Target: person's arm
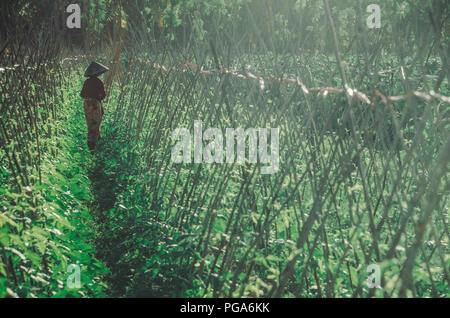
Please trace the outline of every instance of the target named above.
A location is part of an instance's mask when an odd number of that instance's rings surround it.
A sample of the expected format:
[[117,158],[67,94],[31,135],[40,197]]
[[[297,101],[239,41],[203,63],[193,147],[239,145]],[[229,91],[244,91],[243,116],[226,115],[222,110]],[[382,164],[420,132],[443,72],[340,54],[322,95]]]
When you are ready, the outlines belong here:
[[86,92],[87,88],[87,81],[85,81],[83,85],[83,87],[81,91],[80,96],[85,99],[86,98],[87,98]]
[[99,89],[98,98],[99,100],[103,100],[106,96],[106,93],[103,82],[99,79]]

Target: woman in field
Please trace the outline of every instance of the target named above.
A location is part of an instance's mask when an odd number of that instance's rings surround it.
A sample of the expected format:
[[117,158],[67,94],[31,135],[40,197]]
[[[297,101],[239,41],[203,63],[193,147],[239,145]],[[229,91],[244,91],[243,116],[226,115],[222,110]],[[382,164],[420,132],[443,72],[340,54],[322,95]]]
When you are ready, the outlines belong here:
[[89,78],[84,83],[80,96],[85,99],[84,104],[84,110],[88,131],[87,139],[88,147],[91,152],[95,149],[96,142],[100,139],[100,126],[104,112],[104,110],[101,102],[106,96],[106,94],[103,82],[97,77],[109,70],[107,67],[93,61],[86,70],[84,76]]

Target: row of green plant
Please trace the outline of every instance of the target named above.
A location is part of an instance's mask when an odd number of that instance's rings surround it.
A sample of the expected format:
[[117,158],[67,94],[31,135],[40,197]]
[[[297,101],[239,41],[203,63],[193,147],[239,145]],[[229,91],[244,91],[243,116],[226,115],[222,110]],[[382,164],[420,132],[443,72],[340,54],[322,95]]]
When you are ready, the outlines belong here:
[[[90,240],[92,236],[92,219],[89,213],[89,204],[92,198],[89,190],[90,182],[86,170],[89,161],[85,138],[85,126],[82,105],[78,96],[79,87],[73,86],[69,80],[73,73],[55,63],[42,64],[31,67],[20,65],[4,69],[0,81],[2,113],[0,123],[0,297],[81,297],[104,296],[105,285],[103,277],[109,270],[93,256],[95,251]],[[43,49],[37,54],[46,54]],[[8,62],[6,58],[1,61]]]
[[[123,70],[122,78],[111,91],[107,104],[106,136],[98,153],[97,166],[102,172],[98,197],[103,198],[113,191],[114,201],[98,207],[97,238],[102,261],[110,265],[114,296],[291,296],[309,297],[424,296],[443,297],[448,296],[448,189],[445,173],[449,158],[448,142],[445,137],[449,124],[446,104],[438,100],[427,102],[419,98],[396,102],[391,109],[364,88],[371,86],[370,79],[348,82],[369,95],[374,104],[370,106],[355,98],[348,101],[343,93],[324,97],[314,94],[304,95],[299,85],[269,81],[262,92],[258,81],[237,79],[225,74],[204,75],[197,71],[165,73],[140,63],[128,63]],[[174,164],[171,159],[172,142],[171,133],[175,128],[184,127],[192,131],[194,120],[202,120],[204,127],[230,128],[241,127],[280,127],[280,172],[269,176],[259,175],[259,164]],[[324,71],[329,62],[305,54],[299,57],[311,71],[299,72],[308,86],[342,86],[342,78]],[[397,96],[404,90],[399,61],[383,59],[377,67],[380,79],[375,88]],[[366,282],[369,264],[378,264],[382,270],[382,289],[368,289]],[[416,88],[431,88],[427,78],[422,76],[422,65],[405,65],[413,78],[407,81]],[[162,64],[181,65],[176,54],[165,53],[151,60]],[[234,60],[232,65],[241,71],[256,61],[250,56]],[[258,58],[259,69],[270,70],[273,60],[270,55]],[[347,59],[347,72],[354,75],[361,58]],[[285,65],[276,64],[280,73],[299,68],[286,58]],[[393,70],[386,77],[383,72],[392,62]]]
[[[370,1],[299,1],[204,1],[81,1],[84,48],[105,46],[104,54],[124,59],[113,66],[107,78],[108,95],[102,138],[92,162],[86,153],[84,120],[79,92],[85,60],[60,63],[61,34],[54,34],[55,16],[65,8],[21,0],[2,11],[1,51],[0,218],[0,296],[146,296],[393,297],[398,296],[449,297],[448,164],[450,159],[448,102],[429,96],[431,89],[448,97],[448,8],[443,0],[424,3],[416,0],[382,3],[382,30],[367,30],[364,25],[364,8]],[[173,164],[171,133],[178,127],[193,129],[193,120],[202,120],[205,128],[280,127],[280,170],[272,175],[260,175],[260,164]],[[225,67],[267,78],[298,78],[308,87],[356,88],[371,98],[370,106],[350,93],[317,94],[294,83],[266,80],[263,88],[258,81],[239,79],[229,74],[201,74],[197,68],[184,72],[152,68],[148,63],[134,62],[139,58],[181,68],[187,60],[212,69]],[[68,264],[80,265],[82,289],[67,289]],[[371,289],[366,285],[367,269],[373,263],[381,267],[381,288]],[[413,90],[424,94],[387,101],[384,96],[409,94]],[[9,21],[3,12],[12,13]],[[46,17],[41,11],[50,8]]]

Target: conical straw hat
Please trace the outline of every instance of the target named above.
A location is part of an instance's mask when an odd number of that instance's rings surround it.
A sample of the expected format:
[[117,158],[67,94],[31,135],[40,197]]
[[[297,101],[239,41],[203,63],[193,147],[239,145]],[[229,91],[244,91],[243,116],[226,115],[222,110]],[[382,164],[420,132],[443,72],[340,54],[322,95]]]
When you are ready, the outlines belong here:
[[95,62],[91,62],[91,63],[87,69],[86,70],[84,76],[86,77],[97,76],[106,72],[110,70],[105,66],[99,63]]

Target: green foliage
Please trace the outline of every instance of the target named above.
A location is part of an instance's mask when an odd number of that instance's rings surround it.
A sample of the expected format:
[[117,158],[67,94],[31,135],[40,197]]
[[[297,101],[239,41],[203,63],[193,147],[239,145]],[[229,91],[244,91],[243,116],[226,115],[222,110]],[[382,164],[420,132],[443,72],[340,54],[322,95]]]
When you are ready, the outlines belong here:
[[[34,169],[23,162],[20,168],[27,172],[28,183],[24,184],[14,177],[19,172],[8,168],[5,153],[12,154],[16,148],[13,140],[2,139],[3,148],[1,152],[2,182],[0,189],[0,296],[5,297],[77,297],[100,296],[104,295],[105,284],[102,277],[108,272],[104,265],[94,257],[94,250],[88,240],[91,235],[92,220],[90,216],[87,204],[91,199],[89,190],[90,181],[87,176],[83,164],[87,152],[82,145],[83,114],[79,103],[73,103],[74,99],[73,88],[61,87],[62,91],[71,92],[58,102],[58,115],[51,120],[41,121],[37,134],[41,134],[39,139],[33,138],[32,142],[39,144],[39,153],[32,147],[28,155],[39,158],[39,169]],[[78,264],[81,269],[81,289],[72,289],[67,286],[67,281],[70,274],[67,270],[69,264]],[[58,70],[50,69],[49,74],[56,74]],[[47,115],[44,109],[41,113],[43,117]],[[26,153],[27,149],[22,147],[21,151]]]
[[[401,277],[407,257],[406,251],[413,249],[418,219],[432,202],[425,199],[419,204],[416,200],[417,193],[431,195],[430,178],[424,185],[422,176],[433,174],[445,131],[438,131],[436,125],[448,125],[448,120],[429,103],[419,100],[395,103],[391,112],[378,99],[372,108],[356,103],[349,108],[343,95],[308,97],[314,108],[310,116],[304,96],[289,84],[281,85],[270,81],[263,92],[255,82],[234,79],[227,82],[227,90],[221,90],[222,81],[208,81],[194,72],[163,74],[144,68],[139,63],[127,65],[127,76],[114,87],[107,108],[121,107],[104,122],[108,129],[96,159],[98,183],[92,188],[97,198],[97,248],[112,274],[108,278],[112,295],[131,297],[137,296],[202,297],[218,296],[247,297],[267,296],[281,285],[282,277],[289,277],[278,295],[289,297],[365,297],[372,294],[377,297],[401,297]],[[259,127],[281,125],[285,142],[280,151],[283,164],[279,175],[259,176],[257,166],[177,165],[170,161],[170,132],[177,127],[191,127],[194,119],[207,118],[212,111],[211,127]],[[421,251],[414,263],[412,275],[415,286],[407,294],[422,297],[446,297],[449,288],[439,283],[445,276],[443,268],[449,264],[438,255],[449,249],[444,227],[447,211],[442,200],[427,218],[435,220],[426,232],[427,242],[439,240],[440,248]],[[237,69],[247,69],[256,74],[279,73],[291,78],[296,76],[293,70],[300,69],[302,74],[314,73],[303,81],[336,87],[343,84],[336,72],[330,76],[328,69],[337,63],[327,55],[295,57],[291,55],[274,56],[269,53],[257,60],[250,54],[236,59]],[[383,58],[377,67],[380,80],[372,87],[370,77],[350,79],[351,86],[368,87],[395,94],[403,89],[401,73],[396,71],[390,82],[380,70],[392,69],[401,62],[395,55]],[[383,289],[373,291],[366,287],[367,265],[379,263],[383,273]],[[416,86],[427,85],[421,75],[421,65],[409,62],[403,66]],[[347,54],[345,72],[357,75],[361,57]],[[320,209],[304,243],[298,246],[299,237],[314,209]],[[308,122],[309,117],[314,121],[320,148],[315,145],[313,129]],[[378,229],[375,235],[371,228],[370,207]],[[345,112],[352,112],[357,126],[346,119]],[[227,98],[233,110],[232,114],[226,111]],[[393,145],[402,133],[401,147]],[[367,171],[363,176],[358,169],[358,163]],[[351,135],[352,129],[361,139],[354,140]],[[445,184],[440,184],[439,193],[445,193]],[[293,267],[289,274],[285,270],[292,261]],[[366,139],[368,130],[374,139]],[[411,217],[408,211],[413,211],[418,217]],[[403,233],[396,242],[396,232]],[[430,117],[432,110],[438,121]],[[324,183],[324,175],[330,183]]]
[[[12,54],[0,54],[2,72],[16,72],[0,78],[2,116],[0,120],[0,297],[141,297],[449,297],[448,166],[450,158],[448,101],[430,91],[449,96],[448,11],[445,1],[385,1],[382,5],[382,29],[365,29],[366,7],[372,1],[258,0],[172,0],[158,1],[142,0],[132,1],[81,1],[86,28],[81,31],[85,49],[98,49],[102,54],[124,58],[111,75],[101,140],[93,157],[86,152],[84,119],[79,92],[84,59],[61,64],[59,48],[46,44],[32,51],[19,39],[7,48]],[[208,127],[280,127],[280,171],[273,175],[259,175],[259,164],[173,164],[171,132],[178,127],[191,128],[194,120],[203,120]],[[366,268],[371,264],[379,264],[382,274],[381,289],[368,289]],[[74,290],[66,287],[68,264],[80,264],[82,287]],[[24,0],[14,7],[21,12],[17,21],[35,20],[44,7],[27,8]],[[181,70],[185,62],[197,63],[210,73],[191,68]],[[223,66],[243,76],[218,71]],[[50,37],[32,44],[55,43]],[[264,77],[264,86],[249,74]],[[155,68],[154,63],[178,68]],[[371,100],[367,105],[357,92]],[[106,43],[115,46],[101,50]]]

